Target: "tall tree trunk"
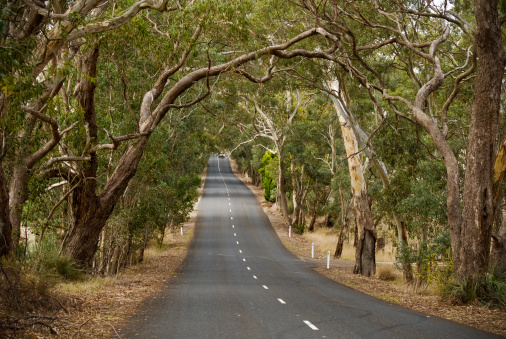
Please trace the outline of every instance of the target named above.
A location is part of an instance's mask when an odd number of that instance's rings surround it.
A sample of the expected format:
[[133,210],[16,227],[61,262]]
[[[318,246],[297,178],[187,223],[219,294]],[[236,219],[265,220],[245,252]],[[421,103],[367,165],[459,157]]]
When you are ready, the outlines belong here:
[[3,164],[1,157],[0,159],[0,258],[9,255],[12,251],[13,246],[11,237],[12,231],[12,227],[9,214],[9,197],[7,187],[7,183],[6,179],[4,175]]
[[479,60],[475,84],[466,160],[466,171],[464,189],[460,251],[458,253],[460,260],[455,269],[457,276],[465,278],[471,278],[478,274],[483,273],[488,267],[490,248],[491,231],[494,219],[492,178],[494,158],[494,148],[497,135],[502,83],[506,59],[502,40],[501,25],[498,13],[498,0],[475,0],[474,5],[477,28],[475,34],[475,40]]
[[398,236],[399,247],[399,253],[402,258],[402,262],[401,262],[403,274],[403,278],[405,282],[409,282],[413,280],[413,274],[412,270],[411,261],[409,257],[408,248],[409,244],[408,243],[407,229],[404,221],[395,214],[394,216],[396,220]]
[[349,218],[348,217],[348,208],[346,208],[346,205],[344,199],[344,194],[343,194],[341,182],[339,182],[338,187],[339,187],[339,191],[341,208],[341,227],[336,248],[334,255],[335,258],[339,258],[341,257],[343,248],[345,233],[347,229],[348,225]]
[[493,239],[491,255],[491,268],[496,270],[500,274],[506,274],[506,210],[505,206],[501,206],[500,210],[496,213],[501,216],[496,219],[497,227],[497,231],[492,235]]
[[[348,161],[352,193],[353,197],[354,214],[358,229],[358,240],[356,248],[356,261],[354,271],[355,274],[361,274],[367,276],[371,276],[375,274],[375,255],[376,229],[372,217],[363,169],[359,153],[358,141],[353,129],[347,121],[344,108],[339,100],[333,100],[339,119]],[[339,93],[338,82],[334,81],[329,86],[335,93]]]
[[9,189],[10,195],[9,203],[10,209],[10,221],[12,225],[12,241],[15,249],[19,244],[21,233],[21,227],[23,207],[28,195],[27,191],[28,171],[24,165],[21,164],[14,167],[11,182]]
[[[91,266],[92,260],[98,246],[98,241],[103,228],[109,215],[105,215],[107,212],[103,210],[98,196],[96,192],[96,181],[98,165],[98,161],[96,151],[92,150],[90,153],[90,159],[84,166],[82,175],[72,194],[72,200],[71,200],[73,220],[63,243],[63,254],[86,266]],[[96,79],[99,50],[98,46],[95,48],[91,48],[81,60],[81,64],[82,72],[85,76],[80,79],[80,83],[77,95],[77,99],[84,112],[88,135],[91,145],[86,145],[93,149],[97,142],[98,132],[97,120],[94,102],[95,89],[97,82],[90,79]],[[91,227],[91,225],[100,225],[97,227]]]
[[291,225],[292,221],[290,217],[289,209],[288,208],[286,196],[285,181],[283,161],[283,158],[281,146],[280,144],[278,147],[278,198],[281,210],[285,220],[288,225]]
[[369,198],[367,193],[366,184],[358,148],[357,142],[351,127],[342,122],[342,130],[348,161],[350,176],[353,199],[354,213],[358,229],[358,239],[356,250],[356,260],[354,273],[370,276],[375,274],[375,251],[376,229],[373,222],[372,213],[369,204]]
[[305,189],[305,180],[306,178],[304,164],[302,167],[300,173],[300,178],[298,172],[297,167],[292,162],[292,176],[293,196],[294,210],[293,214],[295,219],[292,221],[294,225],[301,225],[305,222],[301,218],[302,212],[301,214],[301,209],[304,209],[303,204]]

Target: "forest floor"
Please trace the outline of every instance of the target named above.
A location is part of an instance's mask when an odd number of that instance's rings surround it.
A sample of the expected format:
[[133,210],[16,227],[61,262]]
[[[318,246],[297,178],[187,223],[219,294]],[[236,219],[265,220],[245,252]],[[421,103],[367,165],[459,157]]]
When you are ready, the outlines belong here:
[[[234,171],[237,177],[250,188],[263,208],[278,236],[286,248],[303,260],[314,262],[317,266],[314,270],[330,279],[354,289],[384,300],[431,316],[435,316],[504,336],[506,337],[506,311],[488,308],[478,304],[462,305],[455,305],[442,299],[431,287],[418,291],[402,282],[402,276],[400,272],[393,272],[397,277],[392,281],[381,280],[376,276],[369,278],[359,275],[353,274],[354,261],[335,259],[331,256],[329,268],[327,270],[327,251],[315,250],[315,259],[311,258],[312,237],[305,234],[301,235],[292,232],[290,238],[287,226],[278,207],[264,199],[262,189],[253,185],[242,175]],[[392,263],[377,264],[378,272],[382,266],[394,271]],[[337,235],[333,235],[333,240],[337,244]]]

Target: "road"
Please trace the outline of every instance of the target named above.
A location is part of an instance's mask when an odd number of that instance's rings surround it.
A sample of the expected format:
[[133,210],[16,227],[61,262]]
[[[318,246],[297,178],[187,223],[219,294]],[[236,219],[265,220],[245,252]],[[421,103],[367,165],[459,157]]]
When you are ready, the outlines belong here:
[[204,193],[199,205],[194,239],[182,273],[158,295],[148,300],[137,315],[133,316],[120,333],[123,338],[349,338],[498,338],[500,337],[448,321],[399,307],[358,292],[323,277],[312,270],[311,265],[297,258],[283,247],[253,194],[243,183],[234,176],[227,158],[210,157]]

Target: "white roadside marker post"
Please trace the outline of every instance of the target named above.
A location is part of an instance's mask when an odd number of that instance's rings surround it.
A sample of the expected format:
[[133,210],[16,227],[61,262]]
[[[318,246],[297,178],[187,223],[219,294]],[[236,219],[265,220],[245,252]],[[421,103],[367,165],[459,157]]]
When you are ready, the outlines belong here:
[[330,261],[330,251],[328,251],[327,262],[327,269],[329,269]]
[[292,226],[289,226],[289,239],[291,236],[291,230]]
[[314,258],[314,243],[312,243],[312,253],[311,251],[312,255],[312,258]]
[[181,236],[183,236],[183,223],[180,223],[180,226]]

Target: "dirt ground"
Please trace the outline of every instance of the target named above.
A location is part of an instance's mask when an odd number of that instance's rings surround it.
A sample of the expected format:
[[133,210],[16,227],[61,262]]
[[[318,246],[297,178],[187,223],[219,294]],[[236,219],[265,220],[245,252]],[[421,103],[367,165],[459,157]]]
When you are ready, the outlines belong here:
[[[178,231],[169,235],[165,247],[161,250],[151,249],[147,251],[145,261],[114,278],[96,278],[88,283],[62,285],[57,287],[58,303],[62,306],[58,312],[50,315],[54,320],[47,322],[57,334],[51,334],[48,327],[36,325],[22,332],[0,333],[0,337],[11,338],[121,338],[117,330],[140,306],[147,297],[156,293],[178,275],[192,239],[196,215],[195,210],[189,222],[185,223],[183,237]],[[257,197],[283,244],[291,251],[304,260],[314,260],[318,265],[316,271],[333,280],[360,291],[402,306],[425,313],[431,316],[437,316],[501,335],[506,337],[506,311],[492,310],[477,305],[457,306],[443,302],[436,295],[418,295],[402,284],[388,282],[375,278],[367,278],[352,274],[353,261],[331,259],[330,269],[326,269],[326,259],[322,253],[317,254],[315,259],[311,259],[311,244],[302,236],[293,233],[289,239],[287,227],[278,209],[263,199],[263,191],[251,185],[240,175],[236,174],[252,191]]]

